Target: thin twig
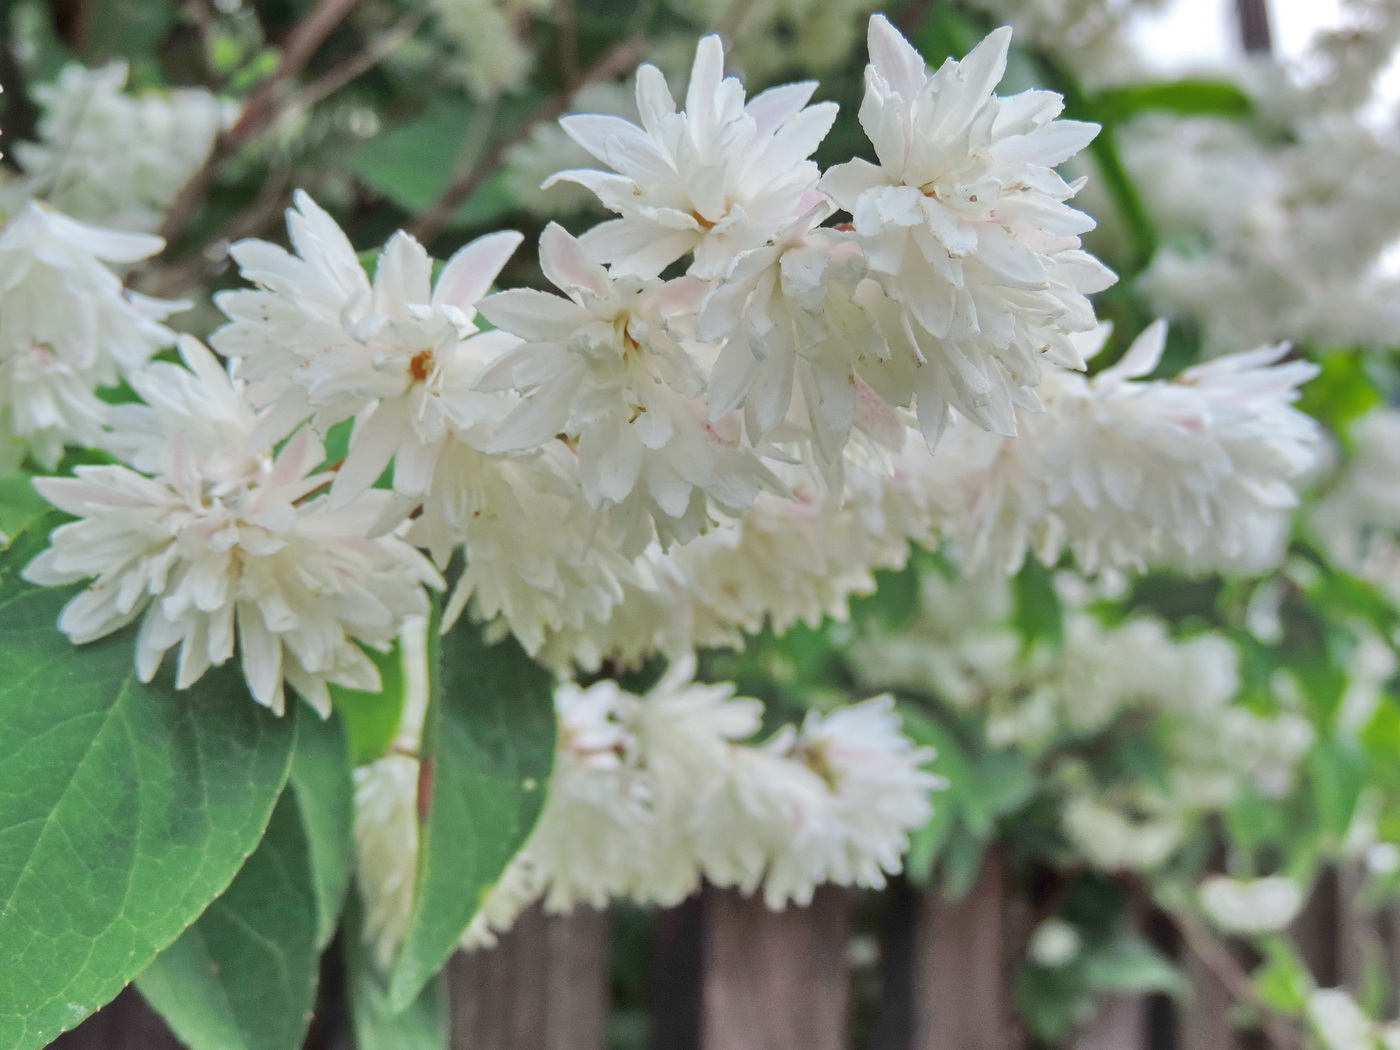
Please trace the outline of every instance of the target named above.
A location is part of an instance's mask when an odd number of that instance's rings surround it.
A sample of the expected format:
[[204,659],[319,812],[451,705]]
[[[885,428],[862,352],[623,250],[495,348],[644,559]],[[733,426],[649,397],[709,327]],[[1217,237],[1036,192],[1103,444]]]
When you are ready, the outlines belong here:
[[286,88],[295,80],[331,33],[342,24],[359,0],[322,0],[292,29],[283,46],[279,65],[274,73],[258,85],[245,102],[240,117],[231,128],[219,136],[205,162],[184,186],[169,209],[159,234],[169,243],[178,237],[205,198],[223,163],[240,148],[274,123],[286,104]]
[[579,86],[581,71],[578,48],[578,27],[577,10],[574,0],[558,0],[555,6],[555,20],[559,34],[558,45],[562,73],[566,89],[571,95]]
[[[537,123],[555,119],[566,112],[573,93],[565,89],[542,103],[519,127],[514,133],[491,144],[473,164],[453,181],[430,206],[413,219],[406,230],[425,244],[435,238],[449,223],[453,214],[468,201],[477,188],[493,173],[503,158],[512,148],[525,140]],[[616,46],[581,76],[578,86],[612,79],[636,66],[640,53],[640,39],[633,37]]]
[[254,202],[231,221],[216,238],[170,263],[153,267],[142,275],[140,285],[146,293],[159,298],[175,297],[188,288],[202,284],[219,271],[227,259],[228,246],[242,239],[262,234],[275,223],[290,202],[291,168],[284,164],[277,167],[264,182]]
[[1206,967],[1236,1002],[1252,1006],[1258,1009],[1262,1032],[1276,1050],[1301,1050],[1303,1043],[1301,1034],[1289,1020],[1262,1002],[1249,975],[1224,945],[1200,924],[1190,917],[1169,913],[1170,918],[1181,934],[1187,946]]
[[286,105],[285,112],[305,111],[312,108],[379,64],[397,48],[411,38],[426,17],[426,11],[416,11],[408,14],[371,41],[363,51],[339,63],[294,95]]

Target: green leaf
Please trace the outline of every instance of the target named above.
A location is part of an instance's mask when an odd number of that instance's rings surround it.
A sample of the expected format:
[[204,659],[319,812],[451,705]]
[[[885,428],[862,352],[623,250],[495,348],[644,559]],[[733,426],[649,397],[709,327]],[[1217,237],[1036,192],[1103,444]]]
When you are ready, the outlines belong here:
[[428,983],[415,1001],[405,1010],[394,1012],[389,1007],[387,984],[375,966],[363,936],[363,905],[357,894],[352,894],[346,910],[345,949],[352,1020],[356,1050],[447,1050],[450,1019],[445,975],[440,974]]
[[354,788],[349,746],[343,720],[337,715],[323,721],[308,710],[302,710],[299,723],[297,748],[291,771],[290,786],[308,846],[313,885],[317,901],[316,945],[323,949],[333,936],[344,901],[353,866],[353,802]]
[[84,6],[83,34],[81,44],[84,59],[90,64],[99,64],[106,59],[119,58],[129,61],[153,55],[162,39],[175,24],[176,14],[172,0],[90,0]]
[[354,766],[369,764],[386,754],[393,742],[401,721],[406,695],[407,680],[403,660],[402,647],[396,643],[387,653],[366,647],[365,653],[377,666],[381,680],[380,692],[370,692],[330,686],[335,709],[344,719]]
[[970,766],[972,779],[962,799],[962,811],[970,830],[979,838],[990,835],[998,819],[1020,808],[1033,794],[1035,786],[1035,773],[1029,759],[1020,753],[1011,751],[988,750],[975,757]]
[[1120,121],[1151,111],[1163,111],[1186,115],[1246,116],[1253,111],[1253,103],[1249,96],[1236,85],[1226,81],[1198,79],[1182,79],[1175,81],[1117,85],[1103,89],[1090,99],[1091,110],[1101,121]]
[[396,1010],[406,1009],[451,954],[483,898],[529,835],[538,817],[553,762],[555,739],[552,675],[529,658],[512,637],[488,646],[479,627],[465,618],[441,641],[430,627],[431,700],[425,724],[426,819],[422,822],[414,904],[404,942],[390,979],[390,1006]]
[[947,841],[942,858],[941,875],[941,892],[948,900],[957,901],[967,896],[976,884],[982,867],[985,850],[985,839],[971,833],[963,822],[959,821],[955,826]]
[[7,537],[14,537],[33,526],[52,512],[52,507],[34,490],[32,474],[23,473],[0,479],[0,544],[7,543]]
[[228,884],[259,841],[288,773],[296,724],[254,704],[236,667],[213,669],[192,689],[177,692],[163,676],[148,685],[135,680],[132,630],[76,648],[54,626],[71,589],[34,588],[17,574],[46,541],[37,531],[0,554],[0,799],[0,1045],[10,1050],[41,1048],[113,997],[187,927]]
[[901,704],[900,712],[904,733],[918,745],[932,748],[936,755],[924,768],[946,779],[947,787],[934,795],[933,813],[929,821],[912,835],[905,866],[905,874],[918,885],[930,886],[934,867],[953,828],[962,796],[971,783],[971,772],[957,742],[948,731],[912,705]]
[[317,906],[309,844],[291,791],[279,800],[264,838],[227,890],[136,982],[141,992],[190,1050],[298,1050],[302,1045],[315,997],[319,955],[316,939]]
[[1188,986],[1181,972],[1164,956],[1144,940],[1132,935],[1123,935],[1094,950],[1088,959],[1087,982],[1098,990],[1132,994],[1162,992],[1174,995],[1187,994]]
[[[394,126],[367,142],[350,160],[350,169],[372,188],[409,214],[419,213],[430,207],[493,138],[514,133],[521,121],[528,120],[537,99],[511,99],[496,107],[484,106],[459,98],[437,97],[417,117]],[[469,227],[489,224],[514,207],[502,172],[497,171],[483,180],[469,199],[452,215],[452,226]]]
[[1348,351],[1334,350],[1319,356],[1316,363],[1321,371],[1303,387],[1298,404],[1300,410],[1323,422],[1347,440],[1349,424],[1386,400],[1383,393],[1369,370],[1370,351]]
[[1027,650],[1043,640],[1057,649],[1063,648],[1064,632],[1062,608],[1051,572],[1037,559],[1028,557],[1013,581],[1014,607],[1013,625],[1018,629]]
[[1284,937],[1272,936],[1255,945],[1262,949],[1265,961],[1254,973],[1255,989],[1264,1004],[1286,1014],[1301,1014],[1305,1012],[1309,996],[1315,986],[1307,965]]

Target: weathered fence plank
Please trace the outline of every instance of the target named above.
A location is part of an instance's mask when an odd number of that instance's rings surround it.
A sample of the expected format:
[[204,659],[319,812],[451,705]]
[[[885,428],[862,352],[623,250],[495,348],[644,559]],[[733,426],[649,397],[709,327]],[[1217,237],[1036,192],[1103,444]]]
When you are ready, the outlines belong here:
[[549,916],[534,908],[525,912],[495,948],[457,954],[449,965],[453,1050],[604,1050],[611,971],[609,914],[584,907],[566,916]]
[[[1098,1012],[1094,1020],[1075,1034],[1069,1045],[1069,1050],[1149,1050],[1148,997],[1141,995],[1104,995],[1098,1002]],[[1224,1046],[1216,1046],[1211,1050],[1225,1050]]]
[[1206,963],[1193,953],[1188,953],[1185,965],[1186,976],[1190,986],[1190,996],[1179,1008],[1180,1050],[1232,1050],[1239,1045],[1238,1035],[1229,1018],[1234,999],[1225,984]]
[[707,890],[705,904],[704,972],[702,990],[702,1047],[706,1050],[849,1050],[850,970],[847,957],[854,899],[849,892],[834,888],[819,889],[811,908],[772,912],[759,900],[725,890]]
[[1019,909],[1009,896],[1003,865],[990,854],[972,891],[962,900],[951,902],[929,893],[921,904],[914,947],[913,1050],[1017,1050],[1025,1041],[1015,1017],[1012,987],[1012,961],[1020,955],[1012,945],[1021,938]]

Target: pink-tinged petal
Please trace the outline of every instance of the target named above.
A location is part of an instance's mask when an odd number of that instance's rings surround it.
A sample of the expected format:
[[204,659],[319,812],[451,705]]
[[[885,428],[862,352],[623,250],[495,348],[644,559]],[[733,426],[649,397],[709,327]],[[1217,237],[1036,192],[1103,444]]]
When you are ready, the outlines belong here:
[[723,45],[718,35],[710,34],[701,39],[697,47],[685,100],[685,112],[695,129],[695,139],[699,142],[706,142],[714,134],[716,119],[716,103],[723,79],[724,63]]
[[1136,338],[1120,360],[1097,377],[1099,383],[1143,378],[1148,375],[1157,367],[1165,350],[1168,329],[1166,320],[1157,319]]
[[523,236],[515,231],[502,231],[478,238],[457,251],[444,266],[432,294],[433,306],[450,305],[470,312],[486,294],[506,263],[523,241]]
[[798,114],[810,99],[817,86],[817,81],[805,81],[774,87],[764,91],[748,102],[744,110],[755,122],[758,136],[768,135],[781,125]]
[[630,495],[640,474],[644,450],[642,445],[620,419],[612,418],[600,422],[583,433],[579,441],[579,460],[580,474],[586,490],[590,490],[595,502],[620,503]]
[[384,472],[405,438],[411,434],[405,398],[380,403],[368,415],[358,420],[353,431],[348,454],[338,470],[331,488],[328,509],[339,510],[349,505],[355,498],[371,488]]
[[508,416],[489,443],[485,451],[496,454],[533,448],[551,440],[564,430],[573,398],[585,367],[580,363],[568,371],[561,373],[556,381],[540,387],[524,399]]
[[844,210],[849,212],[854,208],[856,200],[867,191],[881,187],[888,187],[891,183],[889,176],[882,168],[866,160],[859,158],[834,166],[826,171],[819,181],[818,188],[829,196]]
[[1004,139],[997,143],[994,152],[999,161],[1009,164],[1032,164],[1053,168],[1076,155],[1089,145],[1101,130],[1099,124],[1067,120],[1057,120],[1028,133]]
[[493,325],[499,329],[531,342],[559,341],[565,338],[581,325],[592,320],[592,315],[570,299],[534,289],[510,289],[495,293],[480,301],[477,311]]
[[419,242],[406,232],[398,231],[391,237],[378,261],[373,285],[375,309],[381,313],[399,319],[406,317],[408,305],[428,303],[431,296],[432,260]]
[[620,117],[596,114],[578,114],[561,118],[560,125],[575,142],[609,167],[638,181],[647,183],[675,178],[675,171],[668,157],[661,152],[656,142],[641,129]]
[[676,103],[663,74],[655,65],[644,64],[637,70],[635,93],[639,112],[644,127],[649,134],[657,136],[665,118],[674,114],[676,110]]
[[607,299],[611,290],[611,283],[606,270],[591,258],[577,239],[557,223],[550,223],[540,235],[540,264],[545,276],[557,287],[564,291],[584,290],[597,299]]
[[879,74],[888,82],[893,90],[911,101],[923,86],[927,68],[923,58],[883,14],[874,14],[870,20],[868,30],[868,46],[871,63]]
[[125,232],[98,227],[83,223],[64,214],[31,201],[28,210],[54,234],[75,247],[106,261],[118,263],[133,263],[158,254],[165,246],[163,239],[153,235]]
[[283,684],[283,648],[280,639],[268,629],[256,607],[248,603],[240,603],[238,609],[238,628],[242,669],[254,700],[281,715],[284,711]]
[[699,230],[683,229],[663,232],[654,223],[623,218],[602,223],[585,233],[579,241],[591,257],[611,263],[613,274],[649,278],[657,277],[665,268],[691,251],[703,238]]
[[298,191],[294,196],[295,208],[287,211],[288,232],[293,246],[300,256],[317,268],[334,277],[339,287],[347,291],[368,291],[369,282],[351,242],[333,218],[317,205],[311,197],[303,191]]

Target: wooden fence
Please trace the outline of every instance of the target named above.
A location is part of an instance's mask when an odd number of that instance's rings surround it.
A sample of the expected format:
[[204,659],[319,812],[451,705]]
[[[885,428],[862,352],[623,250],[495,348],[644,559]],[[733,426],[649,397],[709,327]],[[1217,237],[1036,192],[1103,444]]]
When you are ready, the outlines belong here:
[[[587,909],[562,917],[529,911],[495,949],[459,955],[450,963],[452,1050],[600,1050],[622,1044],[656,1050],[1031,1050],[1015,1016],[1012,975],[1034,921],[1032,901],[1010,892],[999,866],[991,862],[968,897],[952,903],[899,884],[880,896],[826,888],[808,908],[772,913],[756,901],[713,889],[675,909],[651,917],[647,933],[645,1036],[608,1039],[613,994],[613,917]],[[1248,990],[1246,948],[1215,941],[1198,953],[1178,938],[1175,951],[1188,977],[1191,993],[1178,999],[1128,994],[1104,998],[1096,1017],[1065,1041],[1062,1050],[1296,1050],[1303,1045],[1294,1029],[1276,1022],[1263,1040],[1236,1033],[1228,1016]],[[1321,986],[1360,987],[1367,966],[1382,962],[1392,978],[1400,972],[1400,906],[1362,907],[1355,878],[1344,872],[1325,877],[1292,933]],[[131,989],[54,1045],[51,1050],[178,1050],[179,1045]],[[354,1050],[343,1004],[324,994],[307,1050]]]

